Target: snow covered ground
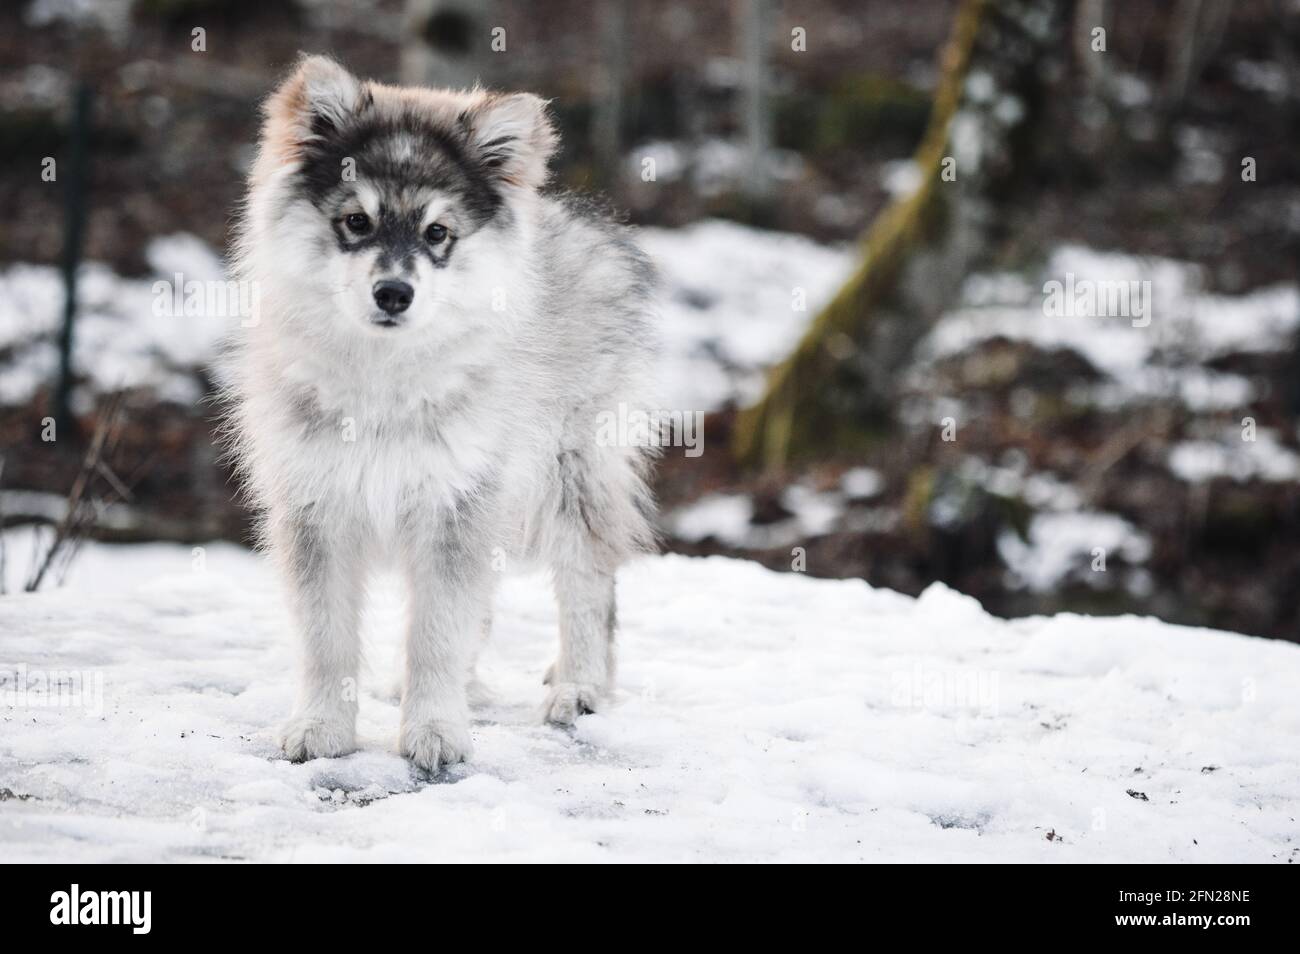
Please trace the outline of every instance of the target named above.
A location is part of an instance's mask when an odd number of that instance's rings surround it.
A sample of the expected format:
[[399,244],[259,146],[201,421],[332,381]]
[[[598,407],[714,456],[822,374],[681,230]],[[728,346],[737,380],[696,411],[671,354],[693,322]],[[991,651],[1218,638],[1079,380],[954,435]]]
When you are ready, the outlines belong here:
[[[432,780],[420,777],[394,750],[398,715],[391,692],[400,610],[391,588],[380,587],[367,627],[369,672],[361,688],[361,751],[344,758],[291,765],[272,744],[272,729],[290,706],[292,650],[276,589],[258,558],[230,545],[90,547],[74,566],[65,589],[0,600],[0,855],[6,861],[242,860],[677,861],[1288,861],[1300,854],[1299,646],[1130,618],[997,620],[969,599],[936,584],[916,600],[855,581],[817,580],[719,558],[652,557],[626,568],[619,581],[623,618],[621,684],[616,703],[567,732],[537,724],[541,674],[554,648],[554,609],[542,578],[513,577],[500,588],[494,636],[481,668],[494,700],[476,711],[474,759]],[[50,684],[62,686],[61,705],[48,705]]]

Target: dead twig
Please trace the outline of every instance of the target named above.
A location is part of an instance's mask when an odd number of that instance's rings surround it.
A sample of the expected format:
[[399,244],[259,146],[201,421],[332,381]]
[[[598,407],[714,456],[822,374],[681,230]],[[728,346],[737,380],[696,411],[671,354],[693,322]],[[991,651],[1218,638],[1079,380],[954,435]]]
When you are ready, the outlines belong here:
[[1143,418],[1120,430],[1106,441],[1090,459],[1079,482],[1084,498],[1095,501],[1100,491],[1102,480],[1110,470],[1121,462],[1131,453],[1151,438],[1168,434],[1172,425],[1173,415],[1169,408],[1163,406],[1156,409],[1149,417]]
[[63,551],[85,534],[94,521],[93,508],[86,507],[88,493],[95,477],[102,474],[101,468],[107,469],[104,459],[106,450],[116,446],[126,402],[127,392],[119,391],[104,402],[95,430],[78,474],[69,493],[67,510],[55,531],[54,537],[44,555],[35,565],[24,589],[28,592],[35,592],[61,555],[66,559],[70,554]]

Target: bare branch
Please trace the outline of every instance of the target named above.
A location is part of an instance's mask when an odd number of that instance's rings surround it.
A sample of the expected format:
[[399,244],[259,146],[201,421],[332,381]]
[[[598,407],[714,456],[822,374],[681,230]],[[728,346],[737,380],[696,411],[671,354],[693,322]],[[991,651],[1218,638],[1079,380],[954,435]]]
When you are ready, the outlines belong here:
[[126,401],[126,392],[120,391],[107,399],[104,403],[90,444],[77,477],[69,494],[67,511],[55,531],[54,537],[42,560],[34,561],[33,569],[25,588],[26,592],[35,592],[66,546],[83,534],[94,521],[93,513],[88,522],[84,510],[87,494],[94,478],[100,471],[106,446],[113,446],[119,434]]

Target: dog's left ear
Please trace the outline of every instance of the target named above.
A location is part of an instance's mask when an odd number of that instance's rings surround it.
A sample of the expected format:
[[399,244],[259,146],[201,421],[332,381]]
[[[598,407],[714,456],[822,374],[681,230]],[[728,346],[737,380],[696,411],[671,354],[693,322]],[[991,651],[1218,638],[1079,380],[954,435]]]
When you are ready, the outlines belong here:
[[491,177],[501,182],[527,189],[536,189],[544,183],[548,174],[547,163],[556,147],[558,138],[548,114],[545,100],[528,93],[487,94],[483,100],[461,112],[459,119],[467,138],[467,145],[472,157]]

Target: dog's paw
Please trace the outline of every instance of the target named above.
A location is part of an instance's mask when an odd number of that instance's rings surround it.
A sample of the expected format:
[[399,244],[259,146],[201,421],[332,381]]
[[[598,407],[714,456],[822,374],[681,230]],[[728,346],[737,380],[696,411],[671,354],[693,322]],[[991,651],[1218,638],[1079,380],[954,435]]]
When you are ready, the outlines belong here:
[[579,716],[596,712],[604,697],[600,687],[592,684],[569,682],[555,682],[551,687],[543,707],[543,717],[546,722],[558,725],[572,725]]
[[465,761],[472,753],[472,743],[468,726],[444,720],[436,720],[403,726],[400,733],[400,751],[403,756],[410,759],[417,767],[429,772],[436,772],[439,767]]
[[290,760],[300,762],[318,758],[331,758],[345,755],[355,750],[355,727],[347,720],[302,715],[293,717],[280,728],[277,738],[278,743]]

